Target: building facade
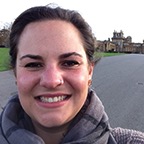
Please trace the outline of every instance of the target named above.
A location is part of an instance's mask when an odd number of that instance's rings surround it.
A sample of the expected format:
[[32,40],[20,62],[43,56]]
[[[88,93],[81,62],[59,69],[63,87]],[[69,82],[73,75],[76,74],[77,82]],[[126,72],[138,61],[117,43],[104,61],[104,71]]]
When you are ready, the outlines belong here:
[[110,41],[110,39],[103,41],[98,41],[97,47],[103,52],[115,52],[130,53],[140,53],[144,54],[144,40],[143,43],[136,43],[132,42],[132,38],[133,37],[129,36],[125,38],[124,35],[123,31],[118,32],[114,31],[113,33],[113,37],[112,37]]

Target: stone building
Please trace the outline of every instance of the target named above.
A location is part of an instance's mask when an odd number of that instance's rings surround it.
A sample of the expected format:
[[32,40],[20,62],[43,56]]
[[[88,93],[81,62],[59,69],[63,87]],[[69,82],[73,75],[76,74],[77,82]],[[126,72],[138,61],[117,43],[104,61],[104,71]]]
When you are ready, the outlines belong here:
[[132,42],[132,38],[131,36],[127,36],[125,39],[123,31],[118,32],[114,31],[113,33],[112,42],[110,39],[103,41],[98,41],[98,47],[101,51],[106,52],[116,52],[131,53],[140,53],[144,54],[144,40],[143,43],[136,43]]

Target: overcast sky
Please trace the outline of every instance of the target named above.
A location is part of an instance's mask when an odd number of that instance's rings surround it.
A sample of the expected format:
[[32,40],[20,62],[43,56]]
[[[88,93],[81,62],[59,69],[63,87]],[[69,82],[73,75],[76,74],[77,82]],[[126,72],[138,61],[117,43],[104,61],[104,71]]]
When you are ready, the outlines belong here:
[[81,13],[83,17],[87,20],[92,29],[95,34],[96,38],[99,40],[107,40],[108,38],[112,38],[114,30],[118,32],[121,30],[124,32],[124,37],[130,36],[132,37],[132,41],[134,42],[138,42],[142,43],[144,39],[144,0],[0,0],[0,24],[13,22],[16,17],[22,12],[28,8],[35,6],[42,5],[46,5],[50,3],[56,3],[60,6],[67,8],[76,10]]

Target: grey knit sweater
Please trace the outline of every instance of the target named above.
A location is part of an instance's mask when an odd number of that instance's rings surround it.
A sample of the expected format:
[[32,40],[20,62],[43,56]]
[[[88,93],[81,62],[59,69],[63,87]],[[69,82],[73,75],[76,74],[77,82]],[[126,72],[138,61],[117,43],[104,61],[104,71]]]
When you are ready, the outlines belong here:
[[114,128],[116,129],[112,129],[112,134],[114,138],[117,143],[118,144],[144,144],[144,133],[138,131],[126,129],[118,128]]

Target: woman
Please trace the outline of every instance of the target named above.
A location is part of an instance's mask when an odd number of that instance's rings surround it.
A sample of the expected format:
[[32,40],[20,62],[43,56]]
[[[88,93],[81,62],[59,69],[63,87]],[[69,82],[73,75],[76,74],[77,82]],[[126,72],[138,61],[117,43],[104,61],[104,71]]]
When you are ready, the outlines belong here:
[[131,143],[144,143],[144,133],[121,129],[111,129],[109,125],[108,118],[105,112],[102,104],[96,95],[94,91],[90,89],[94,65],[96,62],[94,57],[95,39],[89,26],[77,12],[63,9],[59,7],[53,8],[49,6],[42,6],[28,9],[17,18],[13,24],[10,36],[10,48],[11,64],[15,75],[18,91],[18,95],[14,96],[8,103],[1,114],[0,139],[0,144],[80,144],[102,144]]

